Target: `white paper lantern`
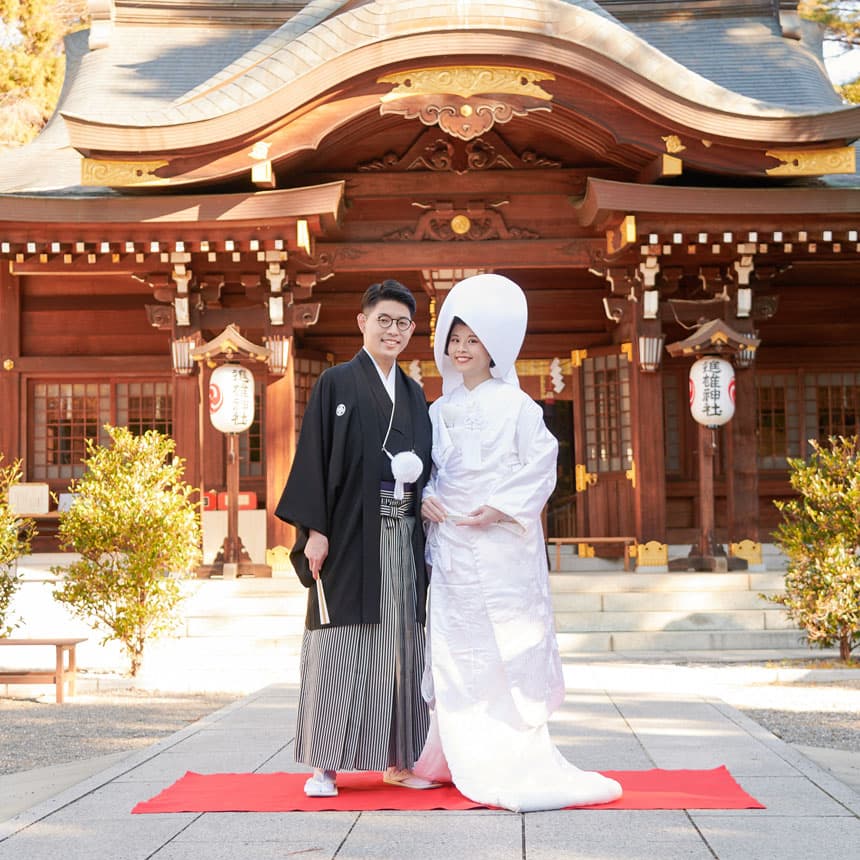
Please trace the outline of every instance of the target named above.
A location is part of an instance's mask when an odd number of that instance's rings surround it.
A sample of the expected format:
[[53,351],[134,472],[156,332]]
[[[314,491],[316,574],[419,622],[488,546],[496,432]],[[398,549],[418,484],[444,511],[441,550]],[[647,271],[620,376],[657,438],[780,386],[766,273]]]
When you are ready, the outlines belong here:
[[721,426],[732,419],[735,409],[735,376],[732,364],[725,359],[714,357],[702,357],[691,366],[689,378],[691,416],[699,423],[711,427]]
[[214,427],[223,433],[238,433],[247,430],[254,421],[254,375],[246,368],[240,365],[224,364],[215,369],[211,375],[209,386],[209,396],[210,418]]

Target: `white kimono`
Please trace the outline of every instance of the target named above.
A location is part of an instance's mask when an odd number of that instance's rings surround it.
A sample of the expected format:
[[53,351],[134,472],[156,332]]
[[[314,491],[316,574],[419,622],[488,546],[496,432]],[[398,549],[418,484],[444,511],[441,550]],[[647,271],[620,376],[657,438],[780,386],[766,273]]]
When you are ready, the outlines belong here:
[[[436,496],[448,514],[445,522],[428,526],[427,557],[432,567],[428,619],[426,663],[422,689],[432,710],[430,734],[414,772],[431,779],[451,780],[464,795],[479,803],[524,811],[610,802],[622,794],[619,784],[598,774],[581,771],[565,760],[550,739],[546,720],[564,699],[564,686],[549,590],[546,551],[540,514],[556,482],[557,442],[544,425],[541,408],[515,385],[493,377],[470,391],[463,384],[430,406],[433,429],[433,473],[423,496]],[[503,512],[507,519],[487,527],[457,526],[457,519],[486,504]]]

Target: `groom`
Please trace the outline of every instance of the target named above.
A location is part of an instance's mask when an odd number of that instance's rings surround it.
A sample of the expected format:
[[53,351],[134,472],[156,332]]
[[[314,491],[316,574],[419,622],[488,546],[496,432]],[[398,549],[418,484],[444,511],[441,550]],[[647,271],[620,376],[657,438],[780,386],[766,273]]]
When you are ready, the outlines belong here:
[[[316,383],[305,412],[295,460],[275,515],[298,528],[290,559],[301,581],[309,589],[305,630],[302,644],[295,758],[314,770],[304,789],[308,797],[337,795],[337,770],[385,770],[384,781],[412,788],[434,788],[435,784],[410,772],[423,746],[430,720],[419,688],[424,665],[424,629],[427,583],[420,513],[421,494],[430,471],[431,429],[423,390],[398,367],[396,360],[408,344],[414,330],[415,298],[403,284],[387,279],[366,289],[357,322],[364,346],[350,362],[327,369]],[[415,474],[395,483],[391,459],[401,452],[413,452],[421,460]],[[321,580],[331,623],[322,623],[315,580]]]

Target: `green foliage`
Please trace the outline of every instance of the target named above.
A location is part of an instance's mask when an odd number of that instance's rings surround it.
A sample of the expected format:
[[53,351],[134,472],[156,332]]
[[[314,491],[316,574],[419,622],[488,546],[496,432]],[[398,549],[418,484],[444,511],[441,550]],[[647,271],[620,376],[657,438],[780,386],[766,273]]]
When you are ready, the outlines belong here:
[[828,448],[812,441],[813,451],[808,461],[789,459],[791,485],[801,496],[790,501],[774,502],[784,517],[775,534],[777,542],[788,558],[785,594],[769,598],[785,606],[790,617],[806,630],[810,642],[821,647],[830,647],[838,643],[842,660],[848,660],[852,649],[860,643],[860,440],[856,437],[830,437]]
[[3,467],[3,455],[0,453],[0,637],[9,636],[17,624],[6,618],[13,598],[19,586],[21,578],[17,572],[17,559],[21,556],[29,553],[32,539],[36,533],[35,522],[31,519],[21,518],[11,511],[9,504],[9,489],[21,481],[22,474],[19,460]]
[[135,676],[140,668],[146,642],[170,632],[178,620],[178,609],[183,596],[178,578],[189,575],[200,559],[201,534],[197,504],[189,498],[195,489],[181,481],[185,463],[174,456],[175,441],[153,430],[136,437],[126,428],[105,426],[113,446],[99,446],[87,440],[86,473],[69,488],[77,495],[69,511],[61,517],[59,536],[62,548],[80,553],[82,559],[54,572],[65,574],[65,580],[54,590],[54,598],[69,606],[73,613],[106,632],[103,641],[118,640],[130,659],[130,675]]

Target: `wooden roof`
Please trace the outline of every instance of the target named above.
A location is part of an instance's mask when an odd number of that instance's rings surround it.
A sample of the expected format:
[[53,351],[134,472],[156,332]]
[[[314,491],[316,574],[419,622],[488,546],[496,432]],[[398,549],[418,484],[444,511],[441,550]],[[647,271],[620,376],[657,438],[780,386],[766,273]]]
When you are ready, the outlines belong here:
[[[227,318],[258,328],[273,278],[282,278],[290,297],[322,303],[318,323],[300,334],[303,348],[346,358],[356,346],[355,309],[365,286],[381,277],[397,277],[419,295],[420,343],[426,343],[435,291],[426,273],[443,268],[487,268],[513,276],[529,294],[531,321],[525,357],[543,357],[610,341],[615,331],[601,300],[628,304],[643,260],[659,259],[661,287],[685,295],[710,278],[731,284],[733,261],[754,255],[757,294],[782,287],[789,312],[768,320],[766,343],[797,344],[804,317],[814,305],[807,286],[821,272],[846,301],[813,309],[838,344],[857,345],[852,271],[859,253],[860,190],[851,142],[860,136],[860,112],[835,98],[812,45],[784,37],[772,3],[624,3],[552,0],[469,3],[468,21],[454,0],[285,3],[226,0],[118,0],[113,21],[101,20],[100,48],[88,48],[85,35],[73,35],[68,79],[58,115],[35,143],[0,158],[0,254],[34,297],[43,282],[68,283],[101,278],[99,290],[133,290],[136,303],[150,293],[169,310],[174,280],[195,276],[190,290],[220,327]],[[488,109],[494,120],[478,134],[438,125],[443,111],[469,121]],[[460,74],[504,82],[462,89],[443,80]],[[408,89],[425,72],[433,83],[415,99]],[[834,177],[849,187],[823,188],[821,177]],[[299,242],[299,222],[306,222],[310,242]]]
[[[510,66],[553,76],[543,84],[553,99],[547,116],[530,116],[537,134],[589,152],[599,161],[642,169],[681,145],[686,168],[740,175],[763,175],[778,162],[765,158],[767,149],[840,147],[860,136],[860,111],[843,106],[827,80],[813,44],[784,37],[771,2],[666,2],[630,3],[554,0],[470,3],[466,17],[456,0],[367,0],[363,2],[320,0],[307,4],[257,0],[115,0],[112,17],[95,13],[89,51],[82,33],[69,39],[68,79],[57,115],[37,143],[0,158],[0,193],[111,194],[110,188],[186,185],[199,188],[216,183],[248,181],[254,146],[265,144],[276,174],[303,169],[303,159],[333,139],[359,138],[374,128],[407,142],[415,125],[385,122],[380,116],[381,101],[393,88],[380,79],[410,69],[467,65]],[[120,167],[101,181],[81,158]]]

